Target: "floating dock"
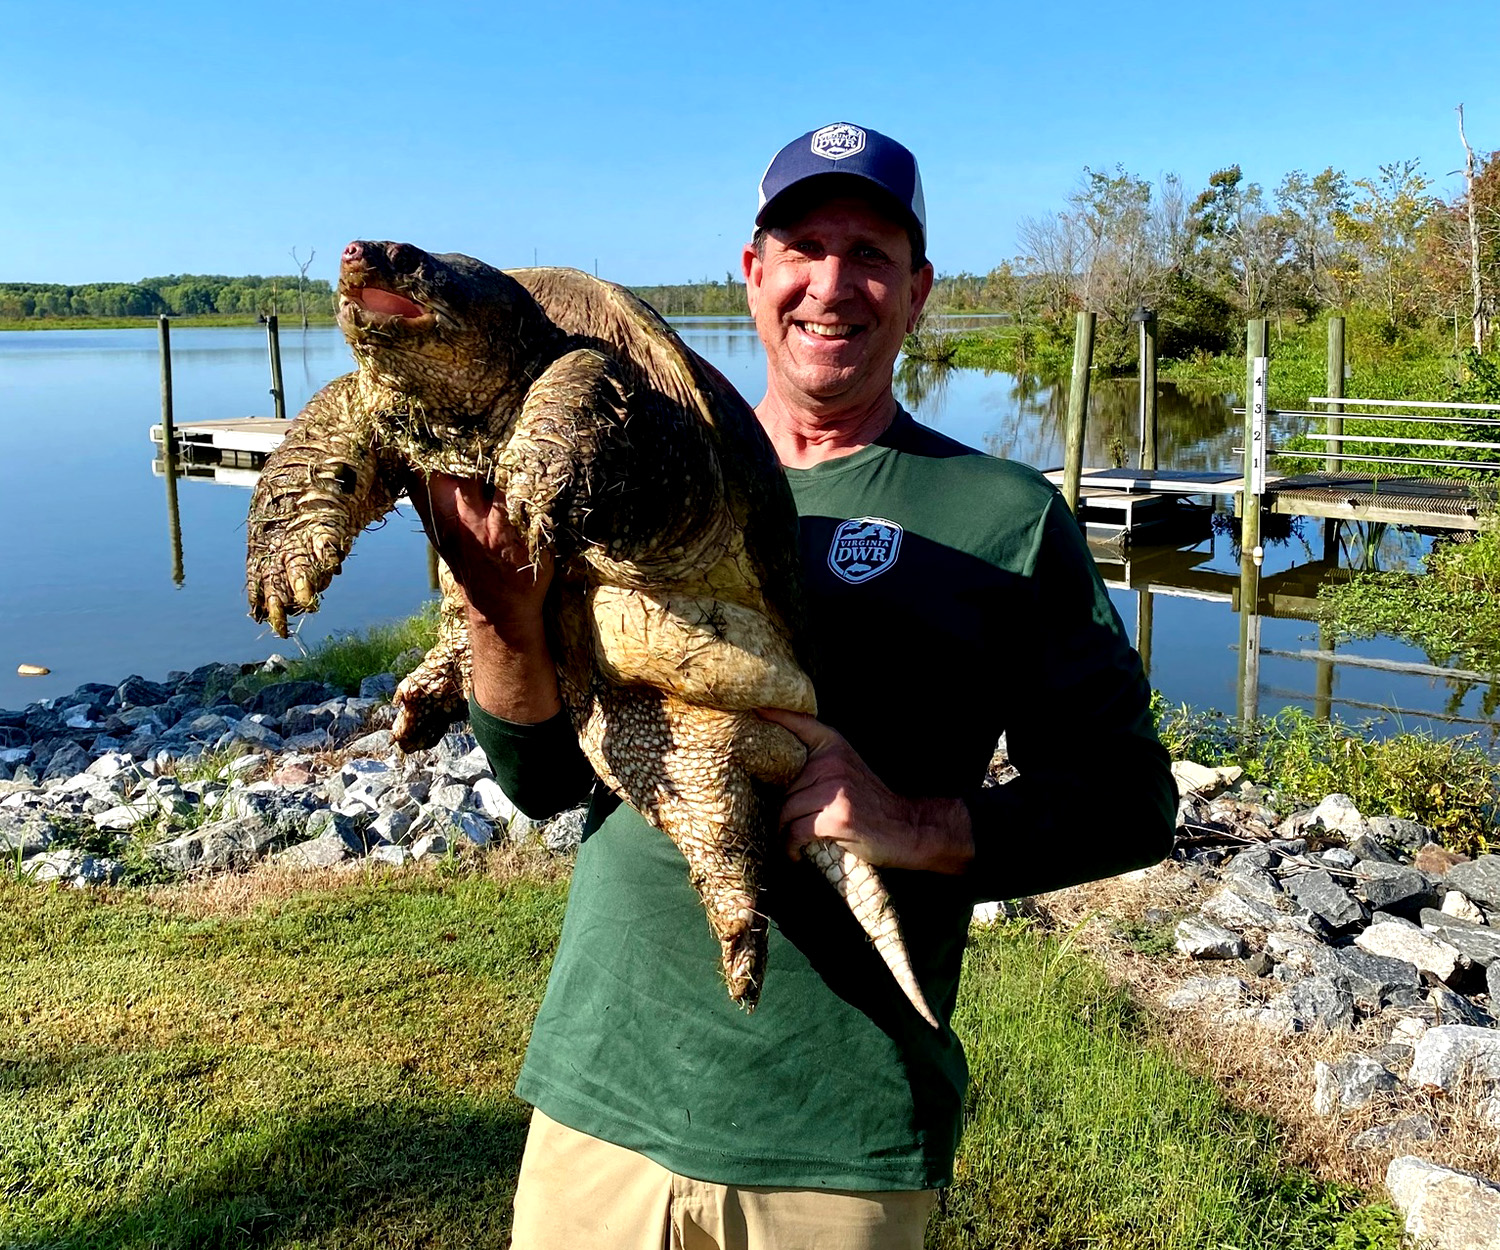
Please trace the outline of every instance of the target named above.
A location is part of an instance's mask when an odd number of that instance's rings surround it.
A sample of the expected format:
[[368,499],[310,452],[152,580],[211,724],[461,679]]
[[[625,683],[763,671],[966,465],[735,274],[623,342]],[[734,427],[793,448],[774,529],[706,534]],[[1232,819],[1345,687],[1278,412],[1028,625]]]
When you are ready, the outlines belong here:
[[[1477,532],[1483,515],[1495,508],[1496,490],[1493,484],[1463,480],[1345,472],[1318,472],[1288,476],[1267,474],[1263,505],[1267,513],[1344,521],[1382,522],[1420,529]],[[1159,537],[1159,530],[1174,517],[1183,517],[1182,505],[1207,512],[1207,503],[1191,504],[1193,498],[1231,497],[1237,509],[1244,482],[1241,473],[1171,470],[1085,469],[1080,480],[1079,515],[1091,540],[1116,543],[1175,541]],[[1047,478],[1061,488],[1063,469],[1046,470]]]
[[[284,438],[290,423],[276,418],[244,417],[175,423],[173,429],[174,452],[185,475],[199,476],[184,468],[189,465],[215,465],[243,469],[259,469]],[[164,442],[162,424],[150,426],[150,439],[160,447]]]

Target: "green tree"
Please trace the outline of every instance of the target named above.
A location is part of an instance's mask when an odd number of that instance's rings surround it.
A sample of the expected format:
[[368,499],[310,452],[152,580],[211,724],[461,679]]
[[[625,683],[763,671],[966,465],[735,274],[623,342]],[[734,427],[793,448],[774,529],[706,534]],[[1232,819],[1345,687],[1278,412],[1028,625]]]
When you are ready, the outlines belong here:
[[1347,212],[1340,213],[1336,219],[1337,233],[1357,250],[1360,281],[1368,300],[1382,311],[1389,336],[1394,339],[1402,326],[1412,323],[1424,309],[1427,289],[1419,253],[1422,233],[1438,204],[1427,191],[1432,181],[1422,174],[1418,160],[1404,160],[1380,166],[1378,177],[1358,179],[1353,183],[1359,194]]
[[1341,275],[1348,272],[1347,246],[1340,240],[1336,226],[1338,219],[1349,211],[1350,193],[1346,175],[1330,166],[1310,178],[1298,169],[1287,174],[1275,190],[1275,200],[1283,215],[1289,250],[1286,262],[1290,287],[1299,294],[1309,311],[1322,306],[1341,306],[1345,297]]

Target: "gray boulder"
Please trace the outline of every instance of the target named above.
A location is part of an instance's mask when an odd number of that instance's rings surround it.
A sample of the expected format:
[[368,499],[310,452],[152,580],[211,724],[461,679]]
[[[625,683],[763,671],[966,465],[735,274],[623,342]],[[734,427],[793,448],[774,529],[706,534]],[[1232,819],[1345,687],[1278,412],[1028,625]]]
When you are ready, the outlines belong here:
[[1248,994],[1248,986],[1242,979],[1232,976],[1209,977],[1205,976],[1196,976],[1184,980],[1165,1000],[1165,1006],[1172,1010],[1226,1009],[1238,1006],[1245,1001]]
[[1421,906],[1435,905],[1439,900],[1439,893],[1434,883],[1419,871],[1408,866],[1365,860],[1359,864],[1357,871],[1360,878],[1358,888],[1372,909],[1391,909],[1414,915]]
[[1464,1025],[1441,1025],[1429,1029],[1416,1044],[1412,1067],[1406,1079],[1414,1087],[1433,1086],[1448,1092],[1463,1079],[1473,1079],[1487,1083],[1500,1082],[1500,1030]]
[[1193,959],[1205,960],[1210,959],[1219,960],[1243,958],[1247,949],[1244,937],[1196,916],[1189,916],[1178,922],[1175,931],[1175,946],[1179,952]]
[[1411,855],[1422,846],[1438,841],[1437,835],[1431,828],[1412,820],[1387,816],[1373,816],[1368,821],[1371,834],[1384,845],[1394,847]]
[[1431,1117],[1420,1113],[1405,1116],[1386,1124],[1373,1126],[1355,1135],[1350,1142],[1351,1149],[1362,1151],[1371,1151],[1387,1149],[1394,1145],[1430,1140],[1436,1136],[1437,1128]]
[[1458,967],[1459,953],[1454,947],[1417,928],[1383,921],[1371,925],[1355,937],[1354,942],[1358,947],[1371,953],[1405,961],[1443,981],[1452,979]]
[[1347,981],[1341,977],[1317,975],[1307,977],[1296,983],[1269,1005],[1270,1011],[1282,1020],[1289,1032],[1301,1032],[1352,1028],[1355,1021],[1354,999]]
[[1500,1186],[1476,1176],[1437,1166],[1414,1155],[1395,1157],[1386,1169],[1385,1184],[1395,1203],[1404,1214],[1406,1232],[1412,1237],[1439,1250],[1493,1250],[1500,1242]]
[[1385,1066],[1369,1055],[1354,1053],[1331,1065],[1321,1061],[1316,1062],[1314,1072],[1315,1082],[1314,1109],[1319,1115],[1330,1116],[1339,1110],[1364,1106],[1378,1095],[1395,1090],[1400,1082]]
[[1351,893],[1335,880],[1328,871],[1318,870],[1287,878],[1285,885],[1286,891],[1306,910],[1322,919],[1330,928],[1338,930],[1360,922],[1365,918],[1365,911]]
[[1411,1006],[1421,1001],[1421,979],[1418,969],[1410,962],[1368,952],[1358,947],[1350,947],[1334,951],[1336,961],[1351,990],[1358,1005],[1372,1012],[1386,1006]]
[[218,820],[147,848],[148,857],[177,872],[187,873],[247,867],[267,851],[279,845],[283,839],[254,816]]
[[1500,907],[1500,856],[1492,853],[1483,855],[1470,862],[1457,864],[1450,868],[1444,880],[1447,887],[1458,890],[1470,899],[1486,907]]
[[1465,996],[1442,985],[1429,987],[1426,1001],[1434,1008],[1437,1023],[1463,1024],[1483,1028],[1494,1028],[1494,1021],[1489,1013]]
[[1423,930],[1438,939],[1451,945],[1472,962],[1487,967],[1500,959],[1500,930],[1485,925],[1464,921],[1440,911],[1428,908],[1420,913]]

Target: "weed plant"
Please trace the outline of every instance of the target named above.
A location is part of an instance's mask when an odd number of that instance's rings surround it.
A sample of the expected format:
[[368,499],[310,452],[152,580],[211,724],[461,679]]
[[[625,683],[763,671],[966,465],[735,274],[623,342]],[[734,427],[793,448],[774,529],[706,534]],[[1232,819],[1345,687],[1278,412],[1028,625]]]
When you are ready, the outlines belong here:
[[[147,894],[36,889],[0,881],[0,975],[11,988],[0,1001],[0,1243],[12,1250],[187,1250],[191,1247],[504,1247],[527,1112],[510,1094],[560,928],[566,888],[555,868],[490,859],[488,867],[323,880],[266,872]],[[955,1182],[929,1227],[928,1245],[939,1250],[1042,1250],[1089,1245],[1149,1250],[1282,1250],[1328,1246],[1395,1250],[1397,1217],[1281,1166],[1274,1126],[1230,1107],[1208,1079],[1177,1068],[1120,991],[1084,956],[1013,925],[975,934],[955,1018],[974,1070]]]
[[1452,661],[1493,674],[1500,673],[1500,526],[1489,524],[1470,541],[1436,544],[1426,558],[1426,573],[1379,572],[1358,574],[1345,584],[1325,583],[1319,590],[1320,608],[1324,621],[1345,638],[1364,638],[1383,633],[1401,637],[1422,648],[1435,664]]
[[429,600],[414,616],[396,622],[373,626],[359,632],[334,635],[324,640],[303,656],[294,660],[281,672],[256,672],[234,684],[235,697],[246,696],[266,686],[292,680],[325,682],[349,694],[357,693],[361,681],[368,676],[388,672],[404,677],[436,641],[439,617],[439,601]]
[[1185,705],[1169,711],[1158,704],[1160,737],[1171,756],[1213,766],[1240,765],[1250,779],[1274,789],[1282,806],[1316,803],[1330,793],[1349,794],[1363,815],[1386,815],[1418,821],[1434,829],[1449,848],[1469,854],[1484,853],[1493,837],[1500,770],[1470,736],[1439,739],[1425,733],[1405,731],[1385,737],[1373,737],[1368,726],[1354,727],[1335,720],[1323,721],[1293,707],[1245,725],[1218,712],[1196,712]]

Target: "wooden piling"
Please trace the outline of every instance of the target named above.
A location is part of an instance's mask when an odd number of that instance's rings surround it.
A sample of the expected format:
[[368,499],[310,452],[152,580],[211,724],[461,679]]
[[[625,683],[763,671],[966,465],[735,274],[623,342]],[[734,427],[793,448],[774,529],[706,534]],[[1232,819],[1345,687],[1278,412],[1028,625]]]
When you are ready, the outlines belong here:
[[1136,649],[1140,658],[1143,672],[1149,682],[1151,674],[1153,632],[1154,634],[1154,592],[1143,588],[1137,591]]
[[270,393],[273,397],[275,418],[284,420],[286,416],[285,395],[283,383],[281,355],[279,345],[279,331],[278,316],[274,312],[266,317],[268,351],[271,377]]
[[1140,327],[1139,366],[1139,412],[1140,416],[1139,467],[1144,471],[1155,471],[1158,465],[1157,376],[1157,315],[1152,309],[1140,308],[1136,314]]
[[167,315],[163,314],[158,317],[160,360],[160,381],[162,424],[162,444],[166,455],[171,456],[174,444],[173,399],[170,336],[170,323]]
[[178,471],[176,455],[168,444],[165,449],[163,458],[169,533],[169,544],[171,559],[171,573],[173,584],[180,587],[184,581],[183,548],[177,486]]
[[1244,458],[1243,463],[1244,481],[1241,496],[1241,551],[1247,555],[1255,555],[1260,549],[1260,498],[1252,488],[1252,466],[1255,453],[1254,382],[1254,363],[1257,358],[1267,355],[1267,322],[1263,319],[1252,319],[1247,324],[1246,366],[1244,396],[1245,419],[1244,432]]
[[1259,590],[1260,566],[1248,549],[1242,548],[1240,586],[1238,599],[1239,627],[1237,698],[1238,718],[1247,729],[1258,719],[1260,641]]
[[1066,418],[1063,493],[1068,506],[1076,515],[1078,510],[1096,314],[1089,312],[1079,312],[1076,317],[1073,365]]
[[[1345,319],[1341,317],[1331,317],[1328,322],[1326,397],[1339,398],[1344,397],[1345,351]],[[1327,463],[1329,472],[1339,472],[1343,468],[1341,459],[1343,424],[1342,415],[1342,404],[1328,404],[1327,433],[1332,437],[1326,448],[1332,458]]]

